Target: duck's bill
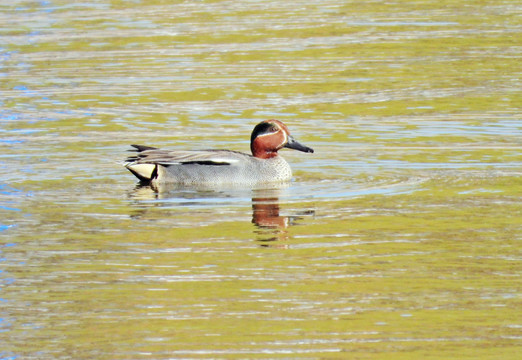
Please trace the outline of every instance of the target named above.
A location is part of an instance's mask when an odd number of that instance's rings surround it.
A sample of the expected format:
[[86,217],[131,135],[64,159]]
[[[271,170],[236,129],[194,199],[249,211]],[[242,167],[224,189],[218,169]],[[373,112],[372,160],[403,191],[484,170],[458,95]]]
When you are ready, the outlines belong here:
[[305,146],[295,140],[292,136],[288,136],[288,141],[286,145],[284,147],[300,151],[308,153],[313,153],[314,151],[312,148]]

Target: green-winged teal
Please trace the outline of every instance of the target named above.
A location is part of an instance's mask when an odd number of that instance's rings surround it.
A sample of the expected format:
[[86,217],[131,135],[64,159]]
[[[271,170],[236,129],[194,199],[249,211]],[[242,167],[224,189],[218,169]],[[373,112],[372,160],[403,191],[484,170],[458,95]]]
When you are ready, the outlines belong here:
[[230,185],[245,186],[288,181],[292,175],[290,165],[277,152],[285,147],[313,154],[314,150],[297,142],[290,134],[287,126],[278,120],[265,120],[254,127],[251,137],[251,146],[252,155],[228,150],[195,150],[191,151],[173,150],[166,150],[140,145],[132,145],[137,153],[127,158],[124,166],[142,181],[154,184],[209,185]]

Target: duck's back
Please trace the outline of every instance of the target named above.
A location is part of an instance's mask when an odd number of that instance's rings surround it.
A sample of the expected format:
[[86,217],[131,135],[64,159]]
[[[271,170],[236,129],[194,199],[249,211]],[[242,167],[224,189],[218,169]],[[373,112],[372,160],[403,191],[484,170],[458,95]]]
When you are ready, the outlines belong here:
[[126,167],[139,178],[144,181],[161,184],[174,183],[188,185],[210,185],[219,184],[242,185],[253,185],[265,183],[288,181],[292,175],[290,167],[282,157],[278,156],[267,159],[260,159],[247,154],[233,151],[223,150],[177,151],[169,151],[152,148],[135,146],[138,152],[136,155],[127,159]]

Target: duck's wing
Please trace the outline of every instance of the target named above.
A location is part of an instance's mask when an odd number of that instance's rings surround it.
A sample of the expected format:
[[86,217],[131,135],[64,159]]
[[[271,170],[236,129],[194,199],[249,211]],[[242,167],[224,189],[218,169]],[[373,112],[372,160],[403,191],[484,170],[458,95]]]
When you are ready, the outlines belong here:
[[239,161],[244,157],[251,157],[249,155],[238,152],[226,150],[201,150],[185,151],[177,150],[173,151],[138,145],[131,145],[136,149],[131,151],[137,151],[135,155],[131,156],[126,159],[126,164],[159,164],[164,166],[175,165],[202,164],[200,165],[230,165]]
[[142,181],[147,181],[152,178],[157,165],[168,167],[174,165],[193,165],[216,166],[229,166],[240,161],[243,158],[247,158],[252,156],[243,153],[226,150],[214,150],[174,151],[161,149],[139,145],[132,145],[135,149],[129,150],[137,153],[128,157],[123,165]]

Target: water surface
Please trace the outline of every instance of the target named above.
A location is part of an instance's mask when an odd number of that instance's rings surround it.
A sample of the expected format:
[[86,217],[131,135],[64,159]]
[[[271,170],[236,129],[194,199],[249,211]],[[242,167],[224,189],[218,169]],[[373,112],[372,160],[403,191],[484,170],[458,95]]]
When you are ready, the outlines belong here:
[[[0,304],[0,359],[160,359],[193,358],[377,359],[518,358],[522,332],[520,271],[522,138],[520,111],[520,7],[511,1],[388,1],[209,1],[187,2],[149,1],[89,1],[77,3],[58,1],[0,1]],[[294,181],[281,189],[153,189],[142,186],[120,165],[132,143],[179,149],[225,148],[246,152],[252,126],[268,117],[283,120],[298,140],[315,149],[314,155],[282,150],[294,171]]]

